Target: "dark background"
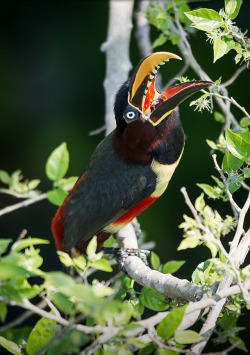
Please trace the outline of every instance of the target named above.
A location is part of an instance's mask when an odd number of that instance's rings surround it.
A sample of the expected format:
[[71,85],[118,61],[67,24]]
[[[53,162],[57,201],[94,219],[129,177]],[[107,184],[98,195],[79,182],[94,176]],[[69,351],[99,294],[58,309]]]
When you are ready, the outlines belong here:
[[[51,151],[63,141],[67,142],[70,155],[70,166],[67,176],[79,175],[88,162],[92,153],[104,134],[89,137],[89,132],[103,125],[104,113],[104,95],[103,82],[105,74],[105,54],[100,51],[101,44],[106,40],[108,20],[108,1],[18,1],[5,1],[1,3],[0,36],[1,45],[0,64],[1,71],[0,88],[0,169],[6,170],[10,173],[21,168],[24,176],[30,179],[37,178],[43,180],[39,188],[45,192],[52,187],[45,175],[45,163]],[[178,252],[176,250],[182,239],[182,231],[177,227],[182,221],[183,212],[190,215],[180,191],[181,186],[185,186],[192,200],[199,196],[201,190],[196,186],[196,182],[213,184],[210,174],[217,175],[205,139],[213,140],[217,138],[221,127],[208,112],[198,113],[188,106],[192,98],[180,106],[181,117],[186,135],[186,144],[183,157],[164,195],[152,206],[139,217],[142,229],[146,232],[148,239],[156,242],[156,251],[164,262],[175,259],[188,261],[176,276],[190,278],[191,273],[198,264],[210,256],[210,252],[204,247]],[[44,270],[55,270],[60,268],[50,230],[50,222],[57,208],[46,201],[44,201],[6,215],[1,218],[0,238],[16,238],[24,227],[30,236],[51,239],[50,246],[41,247],[44,260]],[[203,32],[199,31],[190,41],[195,56],[211,78],[215,80],[222,76],[222,83],[230,78],[237,68],[234,62],[235,52],[231,52],[225,57],[213,64],[213,51]],[[245,71],[229,89],[229,94],[249,111],[249,73]],[[244,1],[236,23],[244,31],[249,27],[250,1]],[[181,69],[182,62],[172,61],[163,68],[162,73],[165,83]],[[131,40],[130,55],[133,66],[137,65],[140,58],[133,30]],[[224,1],[218,1],[191,3],[192,9],[201,6],[218,10],[223,7]],[[208,204],[219,210],[222,216],[231,212],[229,205],[207,199]],[[13,198],[0,195],[0,208],[16,202]],[[158,49],[178,53],[178,49],[168,43]],[[235,194],[236,200],[241,206],[244,202],[243,195]],[[232,109],[238,119],[244,117],[240,110]],[[198,77],[190,70],[187,74],[191,79]],[[157,37],[157,32],[152,29],[152,38]]]

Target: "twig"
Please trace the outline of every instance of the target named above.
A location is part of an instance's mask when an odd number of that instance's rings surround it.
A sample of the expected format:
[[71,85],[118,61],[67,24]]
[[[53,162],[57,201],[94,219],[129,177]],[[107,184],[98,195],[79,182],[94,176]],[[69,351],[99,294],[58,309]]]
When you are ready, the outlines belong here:
[[201,355],[226,355],[237,347],[240,343],[240,341],[237,341],[237,342],[233,344],[227,348],[223,350],[218,352],[214,352],[204,353]]
[[230,250],[230,254],[232,254],[238,246],[240,239],[241,236],[244,231],[243,229],[243,225],[245,220],[245,218],[250,206],[250,192],[249,190],[248,196],[244,205],[241,210],[238,221],[238,223],[235,235],[232,242],[231,241]]
[[171,86],[176,80],[176,78],[178,78],[184,75],[186,71],[187,71],[189,67],[189,63],[185,62],[184,66],[181,69],[174,77],[167,82],[164,86],[163,90],[165,90]]
[[89,135],[92,136],[96,135],[106,130],[106,125],[102,125],[102,126],[94,130],[90,131],[89,130]]
[[208,95],[216,97],[227,101],[233,104],[238,108],[250,119],[250,115],[246,110],[246,109],[239,104],[238,103],[233,97],[229,98],[228,96],[221,95],[217,93],[209,93],[205,90],[201,90],[204,92]]
[[237,78],[247,67],[247,65],[246,64],[242,65],[240,68],[239,67],[236,71],[232,76],[232,77],[220,85],[221,86],[226,87],[232,84]]
[[4,208],[0,210],[0,216],[1,216],[8,213],[12,212],[20,208],[26,207],[34,203],[38,202],[47,198],[47,193],[42,193],[44,194],[39,195],[36,197],[27,199],[27,200],[11,205]]
[[33,198],[37,196],[38,196],[38,192],[37,192],[33,190],[28,193],[22,194],[10,189],[4,188],[0,188],[0,193],[6,194],[12,196],[16,198],[25,199]]
[[230,202],[233,207],[237,212],[239,214],[241,212],[241,208],[237,205],[233,198],[231,193],[230,193],[228,184],[226,180],[226,178],[222,170],[219,166],[217,162],[217,156],[218,155],[214,154],[212,156],[215,166],[216,169],[219,173],[224,184],[226,192],[228,196]]

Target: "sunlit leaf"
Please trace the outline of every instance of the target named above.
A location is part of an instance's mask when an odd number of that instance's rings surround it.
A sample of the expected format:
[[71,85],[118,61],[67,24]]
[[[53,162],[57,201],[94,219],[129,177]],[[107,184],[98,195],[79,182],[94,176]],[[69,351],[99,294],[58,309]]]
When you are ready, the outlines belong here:
[[67,195],[67,193],[63,190],[61,188],[57,188],[53,190],[50,190],[48,193],[48,200],[53,204],[57,206],[60,206],[64,200]]
[[239,0],[225,0],[225,12],[229,15],[231,19],[235,19],[237,16],[239,12],[241,4],[241,1]]
[[86,253],[89,259],[93,259],[94,255],[95,256],[97,248],[97,238],[95,235],[88,244],[86,251]]
[[17,355],[22,354],[21,350],[17,344],[12,341],[8,340],[5,338],[1,336],[0,337],[0,345],[10,352],[12,354]]
[[166,273],[172,274],[179,270],[181,267],[181,266],[185,264],[185,261],[181,260],[180,261],[172,260],[173,261],[169,261],[164,264],[162,271],[163,273],[168,274]]
[[51,154],[48,159],[46,163],[46,174],[49,179],[53,181],[56,181],[62,179],[65,175],[68,169],[69,163],[69,155],[66,144],[64,141],[63,143],[56,148]]
[[150,255],[150,261],[153,269],[155,270],[159,270],[161,264],[160,259],[158,255],[152,251]]
[[7,239],[0,239],[0,255],[2,255],[7,249],[9,245],[12,241],[13,240],[9,238]]
[[4,171],[5,170],[0,170],[0,181],[5,184],[10,184],[11,180],[10,176],[9,176],[8,172]]
[[17,252],[18,252],[26,248],[34,245],[43,244],[48,244],[50,243],[49,240],[42,239],[38,238],[34,238],[28,237],[30,238],[27,238],[19,240],[12,245],[11,250]]
[[45,318],[41,318],[36,324],[29,336],[26,348],[27,353],[30,355],[36,354],[43,346],[47,344],[50,339],[55,335],[56,327],[56,322]]
[[180,324],[184,315],[185,310],[186,306],[182,306],[172,310],[158,325],[157,328],[157,333],[161,338],[166,339],[173,335],[175,331]]
[[190,236],[191,237],[188,237],[184,238],[177,249],[178,250],[183,250],[189,248],[194,248],[200,244],[200,240],[198,238]]
[[214,63],[220,58],[226,54],[227,50],[227,45],[224,41],[219,38],[215,38],[213,45],[214,57]]
[[96,260],[91,262],[91,267],[93,267],[93,268],[107,272],[112,272],[113,270],[107,259],[101,258],[103,259]]
[[210,9],[203,8],[201,9],[195,10],[187,12],[185,12],[185,15],[193,22],[192,26],[198,29],[205,31],[211,31],[221,26],[222,19],[219,13],[214,10]]
[[250,144],[240,136],[226,128],[226,132],[225,136],[226,136],[227,147],[230,152],[239,159],[241,160],[248,161],[250,156]]

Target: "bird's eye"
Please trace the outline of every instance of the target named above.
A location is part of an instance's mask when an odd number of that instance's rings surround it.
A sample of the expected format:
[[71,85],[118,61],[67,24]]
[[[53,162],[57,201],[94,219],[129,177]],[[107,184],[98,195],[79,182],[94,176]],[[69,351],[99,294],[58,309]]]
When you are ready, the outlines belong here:
[[131,107],[129,107],[126,111],[125,109],[123,116],[126,122],[129,123],[137,119],[138,119],[138,111],[135,109]]

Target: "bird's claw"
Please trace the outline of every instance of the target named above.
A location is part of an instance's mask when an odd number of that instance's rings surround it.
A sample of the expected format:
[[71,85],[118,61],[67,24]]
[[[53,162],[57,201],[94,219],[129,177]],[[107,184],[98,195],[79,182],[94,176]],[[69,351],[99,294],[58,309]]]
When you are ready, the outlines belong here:
[[146,250],[130,248],[104,248],[103,253],[106,254],[113,254],[119,266],[120,270],[124,272],[127,276],[128,275],[125,268],[124,264],[127,257],[130,256],[136,256],[142,260],[146,265],[148,265],[147,258],[150,254],[150,251]]

